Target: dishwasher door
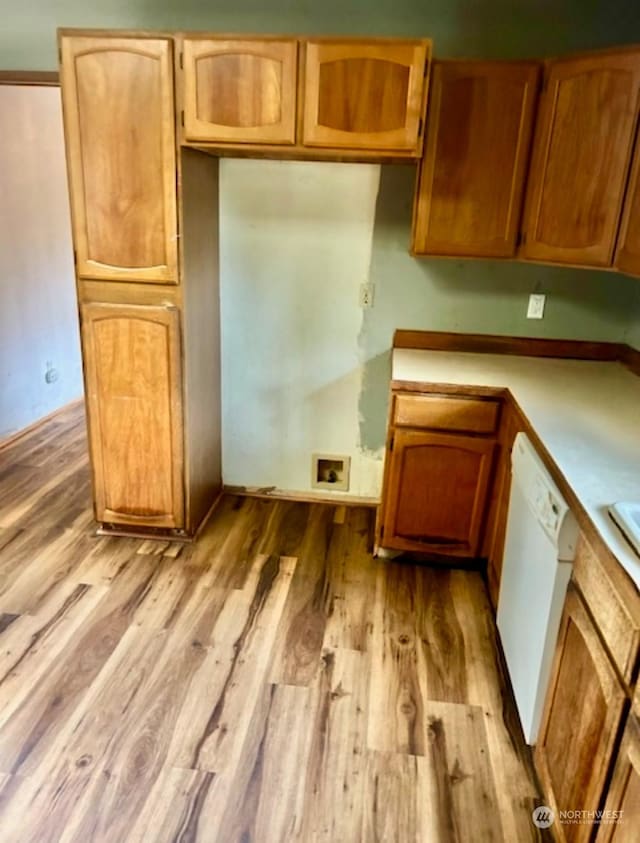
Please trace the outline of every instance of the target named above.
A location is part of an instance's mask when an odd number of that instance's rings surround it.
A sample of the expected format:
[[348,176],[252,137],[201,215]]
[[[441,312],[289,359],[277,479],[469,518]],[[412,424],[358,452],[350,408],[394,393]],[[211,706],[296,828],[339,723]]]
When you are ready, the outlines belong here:
[[526,742],[534,745],[538,734],[558,633],[567,586],[570,578],[578,530],[575,520],[530,443],[522,433],[514,446],[512,462],[512,481],[497,616],[497,625]]

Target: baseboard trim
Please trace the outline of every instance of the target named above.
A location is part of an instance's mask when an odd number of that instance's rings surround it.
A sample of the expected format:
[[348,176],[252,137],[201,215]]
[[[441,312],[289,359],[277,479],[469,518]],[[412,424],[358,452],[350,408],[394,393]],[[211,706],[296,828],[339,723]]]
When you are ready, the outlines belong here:
[[37,420],[26,427],[5,438],[0,441],[0,452],[14,444],[19,440],[33,433],[39,428],[45,424],[53,420],[62,413],[66,412],[83,403],[84,398],[78,398],[60,407],[43,417]]
[[274,499],[298,502],[325,503],[343,506],[378,507],[381,502],[379,498],[359,496],[337,493],[331,495],[321,492],[302,492],[287,490],[282,490],[275,487],[258,487],[223,485],[223,493],[265,499]]

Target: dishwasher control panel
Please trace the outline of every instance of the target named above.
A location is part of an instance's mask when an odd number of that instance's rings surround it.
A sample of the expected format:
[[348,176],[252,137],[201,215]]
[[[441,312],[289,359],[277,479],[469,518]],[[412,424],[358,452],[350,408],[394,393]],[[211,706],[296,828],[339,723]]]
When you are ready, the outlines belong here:
[[558,545],[559,559],[573,559],[575,552],[578,532],[577,525],[566,503],[527,436],[523,433],[517,433],[512,450],[512,474],[517,475],[519,484],[529,507],[535,517],[551,540]]

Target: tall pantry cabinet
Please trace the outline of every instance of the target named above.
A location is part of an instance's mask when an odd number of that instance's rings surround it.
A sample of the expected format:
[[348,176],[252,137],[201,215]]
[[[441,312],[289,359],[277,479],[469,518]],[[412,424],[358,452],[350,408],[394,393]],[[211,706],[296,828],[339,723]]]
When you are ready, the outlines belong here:
[[174,118],[174,60],[172,39],[159,37],[108,37],[60,33],[61,77],[87,410],[96,518],[103,530],[192,536],[220,490],[220,394],[217,211],[218,203],[217,160],[201,152],[177,148]]

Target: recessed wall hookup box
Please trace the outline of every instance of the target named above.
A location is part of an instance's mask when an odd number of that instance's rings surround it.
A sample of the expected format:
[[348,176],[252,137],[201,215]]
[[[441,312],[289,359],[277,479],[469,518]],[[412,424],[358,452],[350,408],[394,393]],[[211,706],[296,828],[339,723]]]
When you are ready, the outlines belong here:
[[335,491],[348,491],[349,487],[350,463],[350,456],[324,454],[312,454],[312,488],[329,489]]

